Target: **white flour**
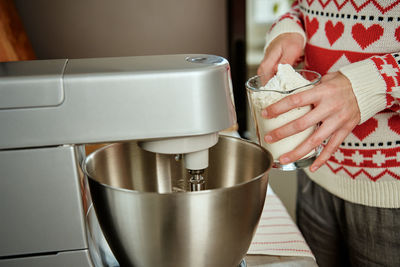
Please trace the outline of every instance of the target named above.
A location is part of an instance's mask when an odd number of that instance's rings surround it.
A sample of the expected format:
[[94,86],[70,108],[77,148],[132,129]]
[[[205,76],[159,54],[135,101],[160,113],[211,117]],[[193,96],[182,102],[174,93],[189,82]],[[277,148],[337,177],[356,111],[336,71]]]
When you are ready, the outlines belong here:
[[[255,91],[251,93],[251,98],[253,105],[259,141],[261,145],[271,152],[274,160],[278,160],[281,155],[290,151],[297,147],[315,131],[315,126],[309,128],[297,134],[293,135],[271,144],[266,143],[264,140],[264,135],[268,132],[284,125],[304,115],[311,110],[311,106],[300,107],[289,111],[273,119],[266,119],[261,116],[261,111],[268,106],[289,95],[278,92],[281,91],[287,91],[310,84],[310,82],[304,78],[298,73],[288,64],[279,64],[277,73],[264,87],[258,88],[261,90],[272,90],[270,91]],[[308,86],[291,93],[292,94],[311,88],[313,86]],[[305,156],[306,157],[313,153],[314,151]]]

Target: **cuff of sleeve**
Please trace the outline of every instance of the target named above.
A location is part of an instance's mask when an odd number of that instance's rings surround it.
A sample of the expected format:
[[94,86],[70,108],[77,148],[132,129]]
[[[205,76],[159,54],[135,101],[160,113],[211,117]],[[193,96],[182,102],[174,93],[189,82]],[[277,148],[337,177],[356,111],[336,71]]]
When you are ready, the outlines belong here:
[[379,74],[375,66],[371,60],[369,59],[346,65],[338,70],[350,80],[360,110],[361,116],[360,124],[366,121],[380,111],[384,110],[386,107],[386,85]]
[[298,33],[303,36],[304,42],[303,48],[305,47],[306,43],[306,37],[305,33],[303,29],[297,22],[292,19],[287,18],[280,21],[276,24],[275,24],[271,30],[266,36],[266,43],[264,47],[264,53],[266,52],[265,51],[269,45],[275,38],[281,34],[286,33]]

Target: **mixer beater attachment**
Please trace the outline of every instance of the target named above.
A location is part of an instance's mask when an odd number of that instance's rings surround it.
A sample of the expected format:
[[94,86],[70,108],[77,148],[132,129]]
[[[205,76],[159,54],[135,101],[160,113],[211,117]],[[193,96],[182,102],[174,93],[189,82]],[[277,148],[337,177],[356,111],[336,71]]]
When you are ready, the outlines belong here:
[[199,169],[201,170],[188,170],[188,171],[190,175],[189,181],[190,185],[190,191],[200,191],[205,189],[205,181],[203,176],[204,172],[204,169]]

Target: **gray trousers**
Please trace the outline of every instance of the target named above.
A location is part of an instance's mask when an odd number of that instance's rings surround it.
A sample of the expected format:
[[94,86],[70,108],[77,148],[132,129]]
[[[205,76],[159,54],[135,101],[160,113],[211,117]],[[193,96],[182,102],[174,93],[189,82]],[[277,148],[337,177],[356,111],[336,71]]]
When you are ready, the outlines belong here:
[[318,265],[322,267],[337,266],[400,266],[400,209],[378,208],[361,205],[348,202],[336,197],[309,179],[305,172],[300,171],[298,175],[297,208],[296,212],[297,218],[297,223],[306,241],[315,255]]

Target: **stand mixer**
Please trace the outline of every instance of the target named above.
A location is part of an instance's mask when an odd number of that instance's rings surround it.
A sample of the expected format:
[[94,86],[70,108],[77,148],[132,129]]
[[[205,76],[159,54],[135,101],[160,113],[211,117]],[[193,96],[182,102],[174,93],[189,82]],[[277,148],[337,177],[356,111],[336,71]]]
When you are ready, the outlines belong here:
[[233,126],[236,122],[228,61],[220,57],[209,55],[164,55],[115,58],[44,60],[0,63],[0,211],[1,215],[0,226],[0,266],[94,266],[89,251],[86,215],[88,207],[83,200],[85,196],[82,170],[85,158],[83,144],[137,140],[138,147],[152,153],[183,156],[185,168],[189,171],[190,191],[205,190],[204,170],[209,166],[209,149],[218,143],[218,132]]

